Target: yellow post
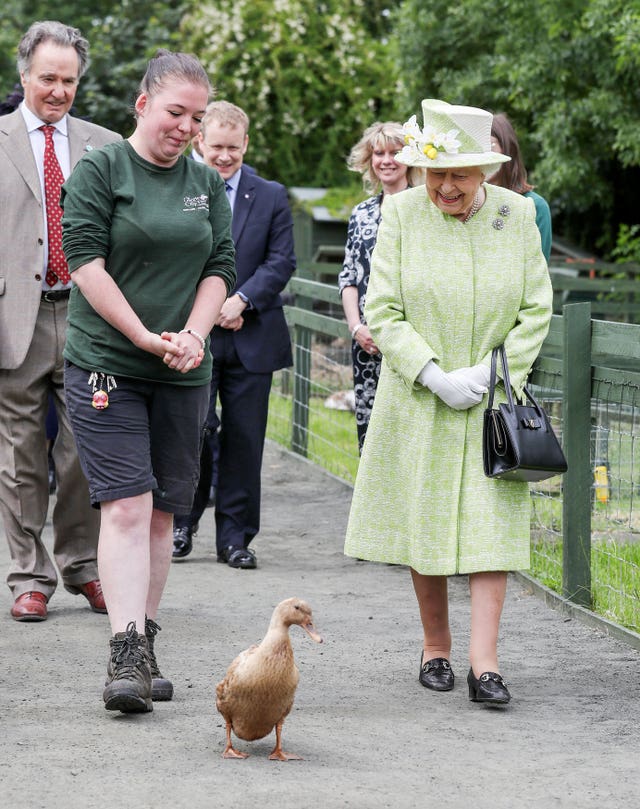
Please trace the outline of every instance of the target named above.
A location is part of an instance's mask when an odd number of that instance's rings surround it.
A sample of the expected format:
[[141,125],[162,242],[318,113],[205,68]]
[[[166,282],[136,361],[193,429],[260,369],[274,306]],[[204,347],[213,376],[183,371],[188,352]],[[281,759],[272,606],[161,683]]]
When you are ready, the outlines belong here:
[[607,503],[609,499],[608,470],[606,465],[599,465],[594,468],[595,497],[597,502],[603,503]]

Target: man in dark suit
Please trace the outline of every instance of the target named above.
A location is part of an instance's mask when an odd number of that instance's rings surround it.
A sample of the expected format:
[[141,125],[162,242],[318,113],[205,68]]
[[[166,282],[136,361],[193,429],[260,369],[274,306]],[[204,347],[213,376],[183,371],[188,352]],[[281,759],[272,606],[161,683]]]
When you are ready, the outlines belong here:
[[95,612],[106,612],[97,569],[98,513],[91,509],[86,481],[81,470],[65,406],[62,352],[65,340],[67,305],[71,284],[62,252],[59,219],[59,186],[85,152],[120,138],[116,133],[69,116],[78,83],[88,64],[88,44],[78,30],[58,22],[34,22],[18,45],[18,68],[25,98],[17,110],[0,118],[0,206],[2,210],[2,231],[0,235],[0,507],[12,561],[6,580],[15,600],[10,613],[17,621],[41,621],[47,618],[47,604],[58,584],[58,575],[41,538],[48,508],[49,488],[45,425],[50,395],[57,411],[59,430],[53,452],[57,473],[57,501],[52,515],[54,535],[53,555],[64,586],[70,592],[84,595]]
[[[214,361],[208,429],[212,445],[207,450],[212,460],[215,496],[216,539],[218,560],[236,568],[256,568],[256,554],[249,546],[260,528],[260,497],[262,456],[267,423],[268,405],[273,371],[292,365],[291,344],[280,295],[295,269],[292,218],[285,187],[278,183],[265,180],[242,165],[248,144],[249,119],[241,108],[220,100],[209,105],[203,120],[200,136],[200,148],[205,162],[219,172],[224,181],[232,211],[232,234],[236,251],[237,286],[224,304],[217,324],[212,333],[212,350]],[[173,559],[182,559],[192,551],[192,534],[204,507],[211,482],[204,473],[191,516],[175,519]],[[216,412],[216,397],[220,405],[220,417]]]

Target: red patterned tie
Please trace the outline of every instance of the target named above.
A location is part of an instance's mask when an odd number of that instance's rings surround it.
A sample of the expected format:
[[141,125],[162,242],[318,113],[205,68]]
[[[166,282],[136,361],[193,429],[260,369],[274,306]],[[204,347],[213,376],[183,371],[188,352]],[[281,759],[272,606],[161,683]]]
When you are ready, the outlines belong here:
[[44,125],[39,128],[44,132],[45,138],[44,165],[44,176],[48,237],[48,267],[45,282],[50,286],[54,286],[59,279],[63,284],[68,284],[70,280],[67,262],[62,249],[62,230],[61,226],[62,212],[60,205],[60,193],[64,178],[55,151],[53,140],[54,126]]

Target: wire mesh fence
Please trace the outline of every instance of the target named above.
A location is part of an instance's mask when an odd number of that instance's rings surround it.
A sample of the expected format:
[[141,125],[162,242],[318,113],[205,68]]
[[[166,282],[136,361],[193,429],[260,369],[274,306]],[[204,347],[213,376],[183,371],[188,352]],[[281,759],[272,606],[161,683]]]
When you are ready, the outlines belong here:
[[[350,346],[343,340],[338,338],[330,341],[315,340],[308,351],[311,370],[311,385],[309,401],[301,406],[307,409],[307,458],[350,483],[355,481],[359,457],[353,404]],[[295,371],[286,369],[275,374],[271,395],[267,436],[280,443],[290,447],[294,428],[304,427],[294,421],[293,392]]]
[[[596,386],[591,404],[591,466],[593,473],[591,488],[591,552],[592,608],[601,615],[635,631],[640,632],[640,389],[621,391],[620,383],[603,383]],[[310,391],[303,425],[295,423],[293,397],[296,372],[290,368],[274,374],[267,437],[290,448],[295,427],[304,428],[306,435],[306,458],[348,482],[355,482],[359,458],[353,404],[350,346],[347,340],[315,334],[307,357],[310,370]],[[532,509],[531,528],[532,556],[532,575],[551,589],[562,593],[563,569],[563,500],[562,479],[558,477],[531,486]],[[565,418],[560,391],[562,387],[561,374],[546,372],[537,375],[533,393],[549,414],[554,428],[561,438]]]
[[594,474],[591,521],[593,598],[594,608],[599,612],[636,631],[640,631],[640,390],[634,389],[637,396],[633,404],[620,401],[620,386],[616,384],[599,382],[596,387],[598,398],[592,401],[591,458]]
[[[600,614],[635,631],[640,631],[640,406],[621,403],[619,384],[596,385],[597,398],[591,400],[590,462],[593,474],[591,486],[591,560],[592,608]],[[532,507],[532,573],[540,581],[558,592],[562,590],[563,561],[562,490],[560,478],[531,485]],[[545,384],[535,386],[537,398],[550,413],[554,429],[561,436],[563,421],[562,403],[556,392],[560,386],[560,380],[546,373]]]

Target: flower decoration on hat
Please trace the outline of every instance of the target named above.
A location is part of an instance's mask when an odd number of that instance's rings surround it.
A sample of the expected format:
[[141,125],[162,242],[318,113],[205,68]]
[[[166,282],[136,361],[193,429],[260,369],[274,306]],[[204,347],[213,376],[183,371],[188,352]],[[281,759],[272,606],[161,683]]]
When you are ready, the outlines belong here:
[[448,169],[480,166],[484,169],[511,160],[509,156],[491,150],[491,129],[492,113],[478,108],[452,104],[436,99],[424,99],[422,103],[423,121],[423,129],[418,126],[415,114],[403,125],[405,145],[395,156],[397,162],[410,166],[415,166],[431,169]]
[[459,133],[459,129],[451,129],[446,132],[438,132],[432,125],[426,125],[421,131],[414,114],[403,126],[405,145],[400,154],[406,157],[410,157],[416,152],[434,161],[440,151],[449,154],[457,154],[461,143],[456,137]]

